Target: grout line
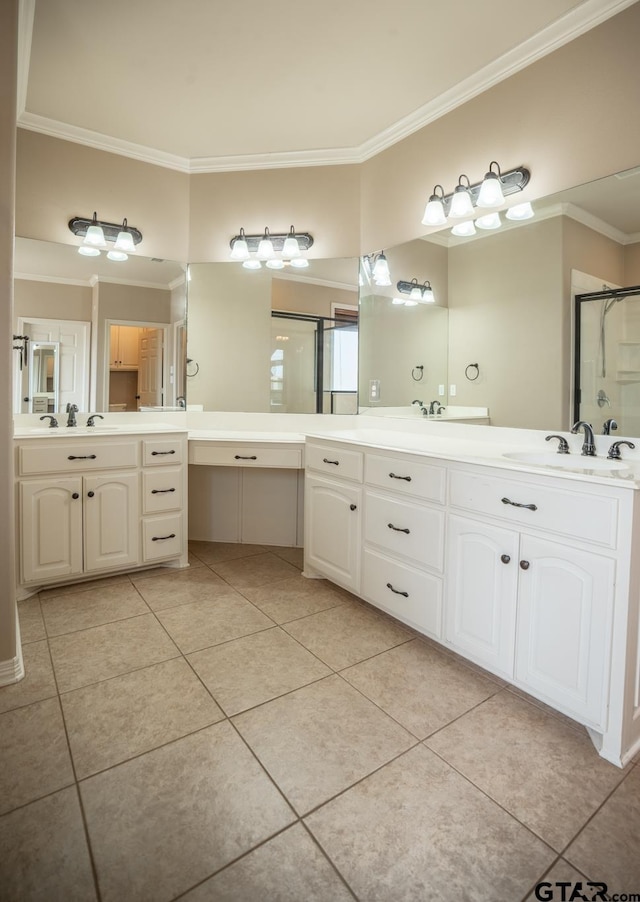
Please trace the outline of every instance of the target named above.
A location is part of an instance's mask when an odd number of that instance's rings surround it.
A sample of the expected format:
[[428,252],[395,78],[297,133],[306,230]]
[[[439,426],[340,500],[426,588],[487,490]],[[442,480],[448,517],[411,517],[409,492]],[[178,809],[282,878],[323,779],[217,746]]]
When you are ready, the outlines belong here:
[[307,834],[318,848],[325,859],[334,871],[354,900],[359,900],[354,890],[352,889],[334,861],[330,857],[324,848],[308,826],[304,819],[302,819],[301,823]]

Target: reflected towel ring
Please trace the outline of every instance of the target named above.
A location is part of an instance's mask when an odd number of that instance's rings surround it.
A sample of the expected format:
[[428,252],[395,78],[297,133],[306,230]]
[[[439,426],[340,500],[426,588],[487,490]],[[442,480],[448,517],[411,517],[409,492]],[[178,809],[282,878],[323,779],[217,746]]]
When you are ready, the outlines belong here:
[[[472,363],[467,366],[465,370],[465,377],[470,381],[476,381],[479,376],[479,365],[476,363]],[[475,375],[470,375],[469,372],[471,370],[475,370]]]
[[[411,374],[413,380],[417,382],[422,380],[424,376],[424,365],[418,365],[412,369]],[[419,373],[416,377],[416,371],[419,371]]]
[[[199,372],[199,364],[192,359],[187,357],[186,362],[186,373],[187,377],[192,377],[196,376]],[[190,365],[192,365],[191,368],[192,371],[190,371]]]

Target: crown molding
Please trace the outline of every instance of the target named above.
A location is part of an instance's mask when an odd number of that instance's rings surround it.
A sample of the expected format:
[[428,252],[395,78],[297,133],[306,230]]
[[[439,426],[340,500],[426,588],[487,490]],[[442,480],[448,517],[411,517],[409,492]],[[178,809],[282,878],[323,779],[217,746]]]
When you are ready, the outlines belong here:
[[25,110],[35,0],[20,0],[18,96],[18,127],[188,174],[196,174],[267,169],[359,164],[385,150],[458,107],[634,4],[636,0],[586,0],[532,37],[506,53],[458,84],[357,147],[351,147],[270,153],[187,158],[30,113]]
[[592,230],[597,232],[621,245],[633,244],[632,237],[583,209],[571,203],[560,204],[562,214],[584,225]]
[[14,280],[20,280],[42,282],[85,287],[90,287],[92,283],[90,279],[77,279],[55,276],[51,276],[40,274],[24,273],[15,271],[13,275]]
[[359,288],[357,284],[345,283],[317,278],[302,276],[292,273],[274,272],[272,278],[290,281],[301,282],[320,286],[338,290],[344,290],[358,293]]

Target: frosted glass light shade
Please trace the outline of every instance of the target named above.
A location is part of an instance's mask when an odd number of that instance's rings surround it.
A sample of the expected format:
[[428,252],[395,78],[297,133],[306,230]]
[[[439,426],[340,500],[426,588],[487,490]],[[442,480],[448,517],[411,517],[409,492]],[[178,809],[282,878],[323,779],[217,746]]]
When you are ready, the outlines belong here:
[[422,292],[420,287],[416,286],[411,289],[409,296],[410,298],[418,301],[422,299]]
[[491,230],[501,228],[501,220],[498,212],[494,212],[481,217],[475,220],[475,225],[482,230]]
[[309,262],[306,258],[302,257],[298,257],[291,260],[291,266],[298,268],[306,268],[309,266]]
[[266,267],[275,270],[283,269],[285,265],[284,261],[280,259],[275,258],[266,261]]
[[429,284],[427,287],[423,289],[421,303],[427,304],[428,303],[434,303],[435,299],[433,291]]
[[124,252],[113,249],[107,253],[107,259],[118,262],[123,262],[128,259],[128,255]]
[[451,231],[454,236],[461,237],[469,237],[476,234],[476,230],[472,221],[467,221],[454,225]]
[[479,208],[490,208],[499,206],[504,203],[504,198],[501,181],[498,175],[493,172],[487,172],[481,186],[476,203]]
[[255,258],[251,258],[246,260],[242,264],[243,268],[250,270],[256,270],[261,269],[262,265],[260,261]]
[[249,250],[247,242],[244,238],[239,238],[234,241],[230,254],[231,260],[243,261],[249,259]]
[[301,251],[297,239],[293,236],[290,235],[284,240],[282,252],[282,256],[287,259],[291,259],[300,256]]
[[114,250],[126,253],[135,253],[135,245],[133,239],[133,237],[130,232],[123,230],[118,233],[116,241],[114,245]]
[[78,248],[78,253],[84,256],[93,257],[100,256],[100,249],[89,245],[83,245]]
[[526,202],[514,206],[508,209],[505,214],[508,220],[519,221],[531,218],[535,215],[530,202]]
[[100,248],[104,248],[106,245],[104,234],[102,227],[98,225],[92,225],[87,228],[86,235],[83,242],[86,245]]
[[462,185],[458,185],[454,190],[452,197],[449,218],[461,218],[473,214],[473,203],[468,189]]
[[418,305],[418,301],[408,299],[404,301],[405,306],[416,306]]
[[427,203],[422,221],[422,225],[433,226],[442,225],[446,224],[446,217],[443,204],[440,198],[436,195],[432,195]]
[[274,258],[275,253],[272,241],[266,237],[259,242],[257,253],[257,259],[265,261]]
[[392,300],[392,305],[403,305],[405,304],[405,300],[403,298],[395,297]]
[[382,251],[377,257],[374,264],[372,272],[373,278],[376,284],[382,286],[391,284],[390,277],[390,272],[387,259]]

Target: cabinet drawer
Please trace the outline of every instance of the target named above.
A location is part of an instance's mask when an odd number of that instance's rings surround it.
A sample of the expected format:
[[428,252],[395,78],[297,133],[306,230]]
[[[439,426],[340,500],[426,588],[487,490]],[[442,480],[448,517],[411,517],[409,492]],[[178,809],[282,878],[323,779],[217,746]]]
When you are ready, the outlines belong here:
[[373,604],[435,639],[442,639],[442,579],[418,570],[366,549],[363,559],[362,596]]
[[176,514],[158,517],[150,517],[143,520],[143,558],[145,562],[179,555],[182,551],[183,516],[180,512]]
[[414,560],[417,564],[427,566],[441,571],[443,567],[444,551],[444,511],[412,504],[403,499],[392,499],[367,490],[365,498],[365,515],[364,519],[365,541],[375,544],[392,553]]
[[170,439],[163,439],[143,440],[142,444],[143,448],[143,466],[165,466],[168,464],[183,463],[183,442],[178,438],[172,438]]
[[142,477],[143,497],[143,513],[147,514],[177,509],[181,509],[183,504],[182,486],[183,482],[183,471],[181,467],[165,467],[165,468],[149,471],[143,471]]
[[276,448],[222,445],[217,443],[198,443],[191,446],[189,452],[189,460],[191,464],[222,466],[265,468],[291,468],[298,469],[302,467],[302,451],[297,448]]
[[445,500],[445,484],[446,470],[442,467],[406,460],[367,454],[365,460],[365,481],[369,484],[411,496],[443,504]]
[[307,444],[305,452],[305,464],[306,468],[329,474],[335,477],[346,478],[362,482],[363,476],[363,452],[340,449],[311,444]]
[[[452,471],[450,482],[450,502],[452,506],[496,517],[517,525],[542,529],[612,548],[616,546],[617,500],[576,491],[484,475],[478,472],[466,472]],[[534,505],[533,510],[523,505]]]
[[73,441],[62,444],[58,442],[26,446],[22,445],[19,449],[19,466],[21,475],[30,475],[59,472],[64,473],[132,467],[138,466],[138,442],[106,442],[99,439],[86,441]]

